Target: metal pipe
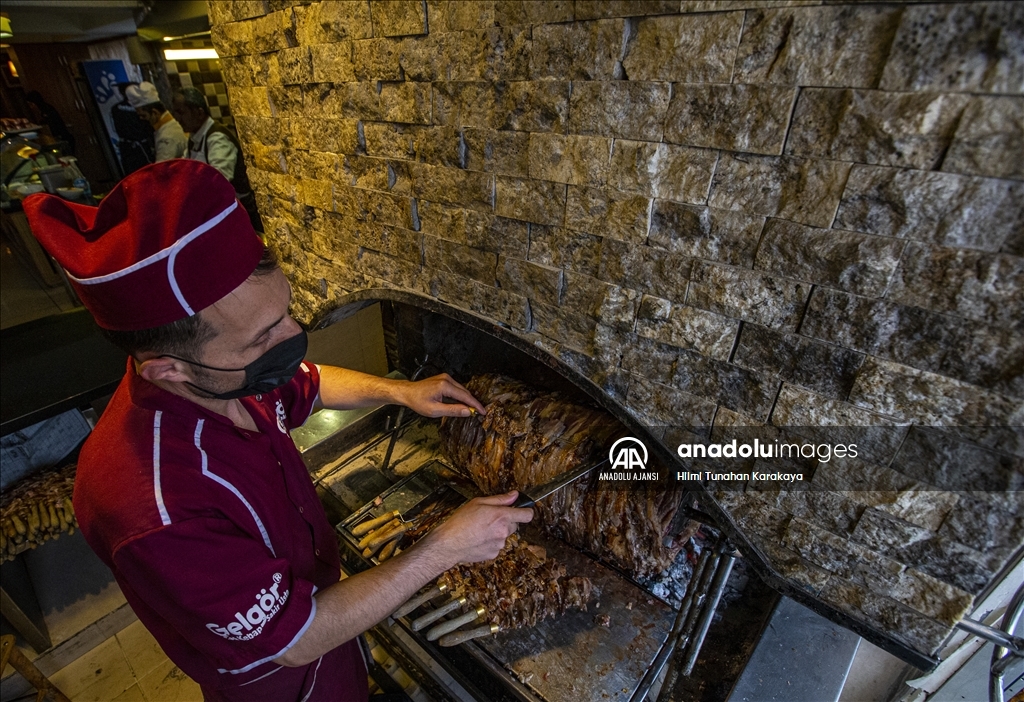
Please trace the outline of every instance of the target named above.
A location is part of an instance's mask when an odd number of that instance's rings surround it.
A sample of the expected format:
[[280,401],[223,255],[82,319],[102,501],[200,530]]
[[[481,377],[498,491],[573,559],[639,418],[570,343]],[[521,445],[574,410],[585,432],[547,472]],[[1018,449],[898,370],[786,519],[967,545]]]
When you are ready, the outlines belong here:
[[[996,644],[993,650],[990,666],[989,689],[990,702],[1004,702],[1003,679],[1007,667],[1013,659],[1022,657],[1020,653],[1006,647]],[[1001,627],[1002,632],[1010,636],[1016,628],[1024,611],[1024,583],[1016,591],[1011,599],[1003,616]]]
[[701,649],[712,619],[725,588],[727,581],[738,554],[734,551],[726,555],[718,567],[708,600],[703,609],[701,618],[697,628],[697,635],[690,644],[684,664],[683,676],[687,676],[691,674],[698,655]]
[[645,698],[657,679],[660,673],[676,648],[677,643],[701,590],[701,586],[707,572],[713,569],[713,549],[709,547],[703,551],[688,584],[672,628],[665,642],[633,693],[629,702],[641,702]]
[[[707,595],[713,579],[721,566],[721,557],[726,547],[724,541],[714,545],[713,554],[706,569],[702,574],[701,580],[695,598],[695,605],[689,613],[685,624],[679,633],[675,642],[675,654],[681,654],[686,648],[692,636],[696,624],[699,620],[707,602]],[[658,697],[659,702],[665,702],[671,699],[671,694],[679,675],[679,655],[673,655],[670,659],[661,690]]]
[[1017,656],[1024,656],[1024,638],[1014,636],[996,628],[965,618],[957,623],[955,627],[991,642],[997,646],[1007,649]]

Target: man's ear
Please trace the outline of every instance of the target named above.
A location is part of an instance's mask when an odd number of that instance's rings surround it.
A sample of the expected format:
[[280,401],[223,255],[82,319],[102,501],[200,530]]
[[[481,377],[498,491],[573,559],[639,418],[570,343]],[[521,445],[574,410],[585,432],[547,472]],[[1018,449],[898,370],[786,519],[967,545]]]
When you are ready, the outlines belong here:
[[137,373],[146,380],[152,382],[156,381],[173,382],[188,382],[193,379],[185,362],[166,356],[152,356],[136,361]]

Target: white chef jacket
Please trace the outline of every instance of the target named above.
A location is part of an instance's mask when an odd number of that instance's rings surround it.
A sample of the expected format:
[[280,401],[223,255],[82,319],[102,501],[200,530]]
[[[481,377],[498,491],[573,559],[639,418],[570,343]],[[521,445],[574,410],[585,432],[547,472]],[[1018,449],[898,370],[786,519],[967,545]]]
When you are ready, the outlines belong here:
[[170,113],[166,111],[157,124],[154,135],[155,145],[155,160],[158,162],[182,157],[187,147],[187,138],[183,129]]

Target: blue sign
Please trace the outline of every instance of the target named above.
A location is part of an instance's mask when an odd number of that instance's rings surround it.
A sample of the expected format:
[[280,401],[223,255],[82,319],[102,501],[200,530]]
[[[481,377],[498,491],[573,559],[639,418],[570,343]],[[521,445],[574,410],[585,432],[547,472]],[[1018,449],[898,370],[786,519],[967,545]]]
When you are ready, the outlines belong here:
[[100,113],[110,141],[116,154],[120,156],[119,142],[112,117],[112,108],[122,99],[117,84],[129,82],[128,75],[122,60],[100,60],[82,61],[82,66],[95,102]]

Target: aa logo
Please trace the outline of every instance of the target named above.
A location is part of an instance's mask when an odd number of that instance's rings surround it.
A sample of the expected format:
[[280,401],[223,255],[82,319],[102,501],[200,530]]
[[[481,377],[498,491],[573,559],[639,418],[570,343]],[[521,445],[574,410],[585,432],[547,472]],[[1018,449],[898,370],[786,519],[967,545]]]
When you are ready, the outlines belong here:
[[648,452],[646,447],[640,440],[633,437],[623,437],[614,442],[609,452],[609,460],[611,464],[611,470],[621,469],[630,470],[636,469],[645,470],[648,457]]

